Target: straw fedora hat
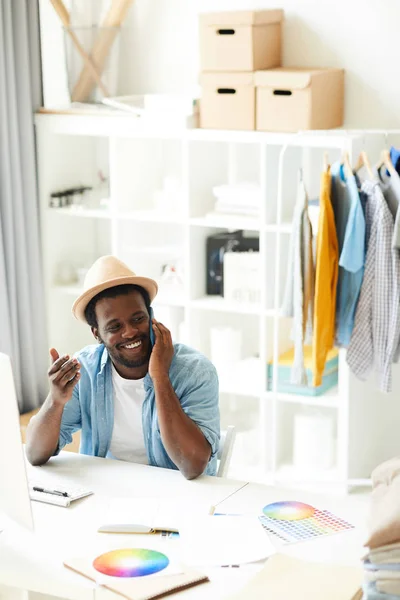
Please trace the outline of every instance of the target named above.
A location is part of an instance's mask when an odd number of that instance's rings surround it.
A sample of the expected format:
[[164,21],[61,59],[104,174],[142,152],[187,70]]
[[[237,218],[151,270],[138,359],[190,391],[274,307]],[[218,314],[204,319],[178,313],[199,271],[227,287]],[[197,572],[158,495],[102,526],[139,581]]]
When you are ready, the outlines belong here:
[[124,263],[114,256],[103,256],[96,261],[87,272],[84,282],[84,291],[75,301],[72,307],[72,312],[77,319],[86,322],[85,315],[85,311],[88,304],[95,296],[106,289],[120,285],[129,284],[137,285],[145,289],[148,293],[152,302],[157,293],[158,289],[158,285],[154,280],[147,278],[138,276]]

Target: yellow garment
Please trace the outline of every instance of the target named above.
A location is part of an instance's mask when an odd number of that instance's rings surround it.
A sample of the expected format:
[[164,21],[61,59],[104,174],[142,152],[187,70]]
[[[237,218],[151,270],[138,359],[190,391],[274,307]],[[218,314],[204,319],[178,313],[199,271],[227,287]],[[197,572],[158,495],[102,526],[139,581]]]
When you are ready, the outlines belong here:
[[320,207],[317,238],[316,265],[313,335],[312,345],[313,351],[312,358],[313,386],[319,386],[322,382],[322,378],[328,351],[333,347],[335,335],[336,295],[338,272],[338,243],[333,210],[331,202],[331,175],[329,171],[323,173],[321,178]]
[[[294,357],[295,351],[293,347],[281,354],[278,359],[278,366],[288,367],[292,366],[294,361]],[[312,369],[312,347],[308,345],[303,346],[304,358],[304,365],[306,370]],[[338,348],[331,348],[327,353],[326,357],[326,361],[334,360],[338,355]],[[271,359],[268,363],[270,365],[274,364]]]

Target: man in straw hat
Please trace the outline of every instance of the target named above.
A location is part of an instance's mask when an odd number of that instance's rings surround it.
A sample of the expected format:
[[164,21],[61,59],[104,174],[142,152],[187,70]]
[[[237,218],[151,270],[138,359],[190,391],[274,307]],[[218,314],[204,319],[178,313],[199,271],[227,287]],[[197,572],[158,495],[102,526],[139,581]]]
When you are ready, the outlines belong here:
[[180,470],[186,478],[191,479],[203,473],[215,474],[220,431],[218,397],[218,381],[215,368],[202,354],[182,344],[173,344],[170,331],[152,317],[151,303],[158,291],[156,281],[138,276],[116,257],[104,256],[95,262],[86,275],[83,292],[74,303],[72,310],[76,318],[89,324],[97,343],[84,348],[73,357],[66,355],[60,356],[54,347],[50,351],[52,364],[48,372],[50,392],[40,411],[31,421],[28,428],[26,449],[28,458],[33,465],[43,464],[72,440],[72,433],[81,429],[81,453],[102,457],[107,457]]

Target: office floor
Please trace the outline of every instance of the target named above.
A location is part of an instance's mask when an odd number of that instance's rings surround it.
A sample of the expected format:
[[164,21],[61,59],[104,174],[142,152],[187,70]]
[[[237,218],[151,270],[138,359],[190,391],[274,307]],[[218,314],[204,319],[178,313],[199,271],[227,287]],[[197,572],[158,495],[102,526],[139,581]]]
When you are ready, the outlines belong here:
[[[36,410],[20,415],[20,425],[22,441],[24,444],[26,440],[26,429],[30,420],[38,411],[38,408]],[[80,437],[80,433],[78,432],[73,435],[73,442],[70,444],[64,447],[65,451],[75,452],[79,452]],[[1,600],[1,595],[0,599]]]

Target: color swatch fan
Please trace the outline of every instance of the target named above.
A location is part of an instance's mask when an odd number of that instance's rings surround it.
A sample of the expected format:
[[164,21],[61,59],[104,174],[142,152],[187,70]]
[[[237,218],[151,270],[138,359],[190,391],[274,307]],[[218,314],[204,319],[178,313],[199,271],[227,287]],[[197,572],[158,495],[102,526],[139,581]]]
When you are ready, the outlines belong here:
[[321,511],[310,505],[301,502],[293,501],[281,501],[267,505],[263,509],[263,515],[259,517],[261,523],[268,533],[271,533],[287,543],[292,543],[307,540],[340,532],[354,528],[354,526],[334,515],[328,511]]

